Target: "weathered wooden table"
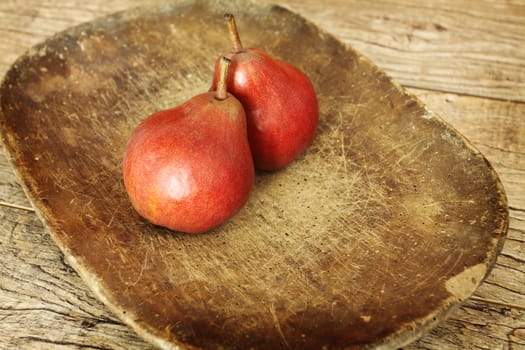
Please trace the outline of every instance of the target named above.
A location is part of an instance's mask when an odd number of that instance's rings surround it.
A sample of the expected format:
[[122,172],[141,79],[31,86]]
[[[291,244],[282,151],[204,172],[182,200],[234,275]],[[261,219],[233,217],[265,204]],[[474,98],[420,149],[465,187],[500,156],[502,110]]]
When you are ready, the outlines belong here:
[[[409,1],[309,1],[285,1],[281,3],[315,22],[370,58],[396,80],[422,99],[430,108],[445,118],[476,145],[490,161],[500,176],[507,192],[510,209],[510,227],[504,248],[492,272],[473,297],[447,321],[407,349],[440,348],[461,349],[468,348],[525,349],[525,48],[522,43],[525,29],[525,1],[519,1]],[[0,253],[2,257],[0,272],[0,348],[45,349],[73,348],[120,349],[151,348],[101,304],[72,269],[64,261],[61,253],[47,234],[21,189],[4,153],[0,152]],[[4,74],[15,60],[31,46],[68,27],[120,10],[144,4],[140,1],[40,1],[0,0],[0,76]]]

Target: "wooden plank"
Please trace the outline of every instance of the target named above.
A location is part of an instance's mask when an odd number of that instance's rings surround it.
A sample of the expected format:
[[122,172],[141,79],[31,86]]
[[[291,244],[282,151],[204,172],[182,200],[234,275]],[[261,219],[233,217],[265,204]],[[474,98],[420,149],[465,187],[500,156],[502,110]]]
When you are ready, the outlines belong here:
[[44,230],[42,224],[34,213],[12,208],[0,207],[0,231],[2,235],[2,241],[0,245],[0,255],[3,259],[0,268],[0,347],[16,349],[71,349],[83,347],[93,349],[151,349],[133,331],[119,321],[94,297],[74,270],[64,263],[62,254]]
[[0,206],[18,207],[29,211],[33,211],[32,206],[24,193],[12,168],[8,163],[4,150],[0,148]]
[[[408,1],[366,3],[355,1],[326,1],[321,3],[291,0],[285,2],[361,51],[406,85],[505,99],[523,100],[523,48],[521,44],[523,28],[523,1],[499,2],[478,1],[473,9],[469,2],[437,1],[430,2]],[[492,304],[470,301],[449,320],[409,348],[414,349],[456,349],[471,348],[518,349],[524,347],[524,316],[521,311],[523,264],[525,253],[523,233],[525,229],[523,171],[523,105],[415,89],[416,93],[434,110],[441,114],[459,130],[473,140],[493,164],[503,180],[512,207],[509,236],[492,274],[476,293],[477,298],[496,301]],[[120,325],[111,328],[112,316],[98,303],[94,312],[82,313],[97,302],[75,273],[64,264],[51,265],[48,260],[61,261],[61,255],[32,213],[10,208],[1,208],[0,222],[9,222],[8,226],[0,226],[2,235],[12,237],[0,245],[2,256],[13,263],[0,274],[0,287],[10,284],[11,293],[0,289],[0,342],[12,348],[31,349],[37,348],[72,349],[84,346],[90,348],[138,349],[146,346],[127,328]],[[76,0],[69,2],[66,8],[58,1],[0,1],[0,74],[4,73],[15,59],[31,45],[66,27],[141,2],[118,0],[107,2],[96,0],[86,3]],[[0,151],[0,200],[25,205],[27,201]],[[41,274],[39,279],[30,279],[31,273],[37,273],[40,265],[45,266],[47,275]],[[74,290],[67,292],[74,296],[64,297],[60,289],[69,284]],[[4,308],[7,303],[26,307],[10,310]],[[90,322],[98,314],[103,321]],[[37,243],[31,244],[35,237],[40,237]],[[37,255],[28,261],[29,254]],[[490,23],[490,31],[483,24]],[[48,253],[54,248],[56,255]],[[480,120],[484,128],[479,130]]]
[[[84,280],[110,308],[142,335],[158,344],[278,348],[282,342],[298,348],[307,340],[310,346],[343,346],[376,343],[401,344],[439,320],[449,307],[469,295],[492,264],[507,217],[499,188],[487,164],[451,130],[426,112],[423,105],[389,80],[375,66],[287,12],[277,10],[260,17],[267,9],[236,5],[236,10],[250,27],[244,34],[248,41],[267,40],[276,54],[303,68],[318,89],[323,115],[312,151],[282,172],[258,178],[245,211],[211,235],[197,238],[168,234],[138,221],[121,186],[121,157],[129,132],[144,111],[165,102],[164,88],[154,95],[144,95],[144,90],[170,79],[182,84],[189,78],[185,70],[172,68],[176,63],[194,73],[188,84],[201,83],[210,72],[208,56],[221,51],[222,34],[195,25],[200,19],[222,25],[222,4],[204,2],[185,9],[182,15],[166,6],[105,20],[55,38],[37,53],[18,65],[3,87],[2,120],[6,143],[57,243]],[[138,73],[128,86],[119,75],[130,71]],[[177,41],[181,49],[176,52],[165,44],[166,38]],[[113,109],[120,102],[137,104],[132,108]],[[381,273],[364,272],[382,265]],[[256,221],[261,209],[264,213],[264,223]],[[206,37],[205,41],[189,41],[193,36]],[[251,267],[265,261],[268,268]],[[477,225],[475,220],[483,215],[487,219]],[[188,283],[180,283],[181,276],[189,276]],[[139,65],[154,74],[141,73]],[[279,32],[289,33],[283,42]],[[401,251],[408,256],[398,261]],[[346,179],[360,179],[349,185]],[[430,202],[433,208],[421,211]]]
[[458,1],[380,0],[376,1],[346,0],[329,1],[330,6],[324,1],[287,0],[282,3],[309,18],[329,32],[333,33],[371,59],[402,84],[407,86],[517,101],[525,101],[525,47],[523,43],[525,23],[525,1]]
[[[362,0],[331,0],[328,7],[326,2],[312,1],[287,0],[280,3],[302,14],[362,52],[401,83],[408,86],[519,101],[525,101],[525,48],[522,44],[525,25],[525,0],[511,2],[477,1],[474,7],[470,1],[434,1],[424,2],[412,0],[362,2]],[[117,0],[109,2],[94,0],[87,3],[76,0],[68,3],[66,8],[52,1],[45,3],[35,0],[20,2],[0,1],[0,27],[0,53],[0,73],[5,72],[11,63],[30,46],[55,33],[72,25],[123,9],[144,4],[138,0]],[[261,0],[268,3],[273,1]]]
[[525,307],[524,297],[525,293],[525,224],[519,217],[519,211],[511,210],[510,222],[508,236],[501,253],[491,273],[482,285],[480,286],[475,295],[480,298],[491,302],[509,306],[510,307]]
[[108,1],[100,0],[84,1],[76,0],[64,2],[59,0],[43,2],[39,0],[17,1],[9,1],[1,0],[0,5],[0,53],[0,76],[3,76],[12,63],[30,47],[42,41],[46,38],[69,27],[115,12],[136,6],[145,5],[144,1],[136,0],[116,0]]
[[408,350],[436,349],[445,350],[472,349],[495,349],[516,350],[525,348],[525,332],[523,332],[523,321],[525,317],[525,311],[521,309],[515,309],[504,306],[490,305],[473,301],[469,301],[457,311],[452,318],[433,330],[426,336],[403,349]]

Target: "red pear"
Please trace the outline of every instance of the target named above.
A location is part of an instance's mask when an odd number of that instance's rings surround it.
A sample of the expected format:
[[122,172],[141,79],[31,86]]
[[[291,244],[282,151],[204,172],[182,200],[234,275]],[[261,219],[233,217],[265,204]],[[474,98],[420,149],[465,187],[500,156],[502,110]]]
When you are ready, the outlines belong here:
[[[230,14],[226,14],[225,18],[228,24],[230,36],[233,44],[233,49],[223,55],[230,58],[232,62],[227,79],[228,89],[243,105],[247,116],[248,136],[255,167],[262,170],[276,170],[287,165],[310,145],[315,135],[319,114],[317,97],[313,85],[307,76],[301,71],[285,61],[273,57],[257,48],[243,48],[238,34],[234,17]],[[217,62],[212,89],[216,86],[219,74]]]
[[152,223],[178,231],[189,233],[201,233],[216,227],[236,214],[247,200],[254,182],[254,167],[247,136],[246,116],[241,103],[233,96],[226,91],[226,77],[230,62],[224,57],[220,62],[220,75],[217,90],[201,94],[174,108],[155,113],[143,121],[133,132],[128,142],[123,163],[123,174],[125,186],[132,204],[138,213]]

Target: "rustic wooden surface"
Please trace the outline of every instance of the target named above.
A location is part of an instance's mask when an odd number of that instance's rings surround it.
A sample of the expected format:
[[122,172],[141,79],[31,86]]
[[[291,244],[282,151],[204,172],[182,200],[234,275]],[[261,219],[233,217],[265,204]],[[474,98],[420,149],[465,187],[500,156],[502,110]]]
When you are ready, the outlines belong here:
[[[418,1],[374,2],[373,6],[365,2],[327,1],[322,3],[291,1],[284,3],[352,45],[373,60],[472,140],[491,162],[501,177],[508,195],[511,214],[509,236],[493,271],[476,293],[451,319],[408,348],[489,348],[518,349],[525,346],[524,269],[525,192],[524,187],[525,150],[524,63],[525,53],[520,41],[525,24],[524,4],[504,2],[476,2],[475,8],[468,3],[453,2],[427,3],[423,6]],[[1,228],[4,238],[0,247],[4,261],[0,274],[0,341],[7,348],[144,348],[148,347],[101,305],[62,258],[60,253],[43,229],[22,192],[10,168],[2,154],[0,171]],[[78,3],[70,2],[65,6],[58,2],[0,2],[0,62],[3,75],[12,62],[30,46],[67,27],[139,3],[126,1]]]

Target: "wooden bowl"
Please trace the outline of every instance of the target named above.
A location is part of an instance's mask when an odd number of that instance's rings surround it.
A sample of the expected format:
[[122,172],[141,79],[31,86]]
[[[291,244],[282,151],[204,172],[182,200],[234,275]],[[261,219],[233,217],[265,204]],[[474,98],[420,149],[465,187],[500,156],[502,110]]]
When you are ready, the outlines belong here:
[[[299,16],[278,6],[263,6],[242,1],[210,0],[173,3],[127,11],[67,30],[38,45],[21,57],[7,74],[1,88],[1,127],[5,148],[29,198],[65,257],[103,302],[147,340],[165,349],[188,348],[301,348],[395,348],[413,340],[438,323],[472,293],[488,273],[502,245],[507,228],[508,211],[503,187],[489,163],[467,140],[363,56]],[[230,47],[222,13],[234,12],[245,46],[257,46],[297,66],[310,76],[318,93],[321,114],[317,138],[307,151],[281,172],[259,173],[249,202],[234,218],[208,234],[188,235],[153,226],[139,217],[130,206],[122,181],[121,164],[127,139],[135,126],[152,112],[177,105],[210,87],[214,60]]]

